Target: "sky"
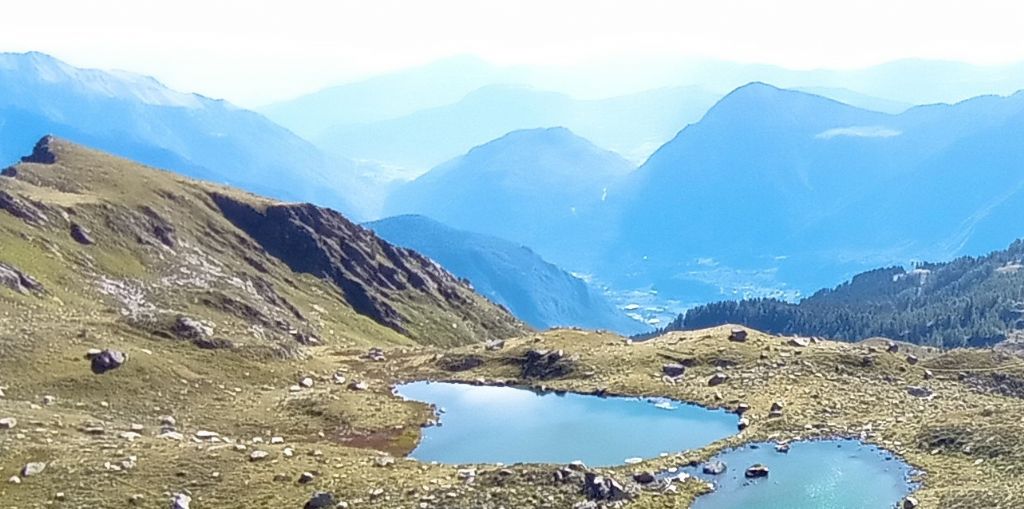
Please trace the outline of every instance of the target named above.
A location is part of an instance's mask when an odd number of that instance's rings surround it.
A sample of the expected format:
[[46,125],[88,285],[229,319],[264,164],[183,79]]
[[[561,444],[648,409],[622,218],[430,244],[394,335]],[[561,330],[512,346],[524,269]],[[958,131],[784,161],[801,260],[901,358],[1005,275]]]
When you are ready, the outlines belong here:
[[292,0],[285,2],[221,0],[48,0],[43,4],[21,0],[6,0],[0,8],[0,51],[43,51],[77,66],[121,69],[152,75],[173,88],[200,93],[254,107],[328,86],[456,55],[473,54],[500,65],[566,65],[612,58],[661,55],[773,64],[793,68],[857,68],[903,58],[927,58],[993,64],[1024,60],[1024,2],[1013,0],[884,0],[839,1],[819,0],[623,0],[366,0]]

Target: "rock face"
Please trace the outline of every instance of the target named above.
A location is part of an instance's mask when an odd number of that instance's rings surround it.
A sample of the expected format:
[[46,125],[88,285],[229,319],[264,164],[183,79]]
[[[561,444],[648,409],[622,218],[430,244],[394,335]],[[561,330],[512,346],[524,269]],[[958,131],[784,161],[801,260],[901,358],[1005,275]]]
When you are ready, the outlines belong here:
[[0,262],[0,286],[6,287],[19,293],[25,294],[42,292],[43,286],[37,281],[23,272],[9,265]]
[[522,377],[526,379],[539,379],[544,380],[564,377],[572,372],[575,368],[575,362],[565,356],[564,352],[560,350],[555,351],[541,350],[528,350],[520,361],[521,365]]
[[25,163],[48,164],[53,164],[57,162],[57,156],[53,146],[55,139],[53,136],[47,135],[40,139],[35,145],[31,154],[21,158],[21,161]]
[[584,494],[589,500],[606,501],[615,501],[627,499],[629,497],[621,485],[614,479],[591,472],[587,472],[584,477]]
[[5,191],[0,190],[0,209],[30,224],[38,226],[48,223],[47,216],[34,205]]
[[226,194],[212,192],[210,196],[228,220],[255,240],[268,253],[295,271],[326,278],[335,284],[342,292],[345,300],[355,311],[403,334],[416,335],[408,326],[408,320],[393,295],[404,294],[452,310],[452,320],[438,328],[443,331],[457,330],[461,327],[474,328],[485,335],[509,337],[522,332],[526,329],[506,312],[473,294],[473,290],[432,261],[413,251],[393,246],[381,240],[371,232],[349,221],[339,213],[309,204],[269,204],[258,206]]
[[769,476],[769,470],[767,466],[760,464],[756,464],[747,468],[745,472],[745,478],[763,478]]
[[123,352],[111,350],[103,350],[96,355],[92,355],[90,360],[91,364],[91,369],[93,373],[99,375],[118,368],[122,366],[127,360],[127,355]]

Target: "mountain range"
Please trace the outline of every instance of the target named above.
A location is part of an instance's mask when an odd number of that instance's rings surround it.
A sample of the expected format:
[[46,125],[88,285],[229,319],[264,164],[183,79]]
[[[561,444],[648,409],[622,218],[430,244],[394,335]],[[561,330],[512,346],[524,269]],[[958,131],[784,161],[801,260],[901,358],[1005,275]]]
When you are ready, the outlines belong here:
[[589,287],[587,283],[544,260],[528,248],[499,238],[455,229],[422,216],[396,216],[364,225],[390,243],[412,249],[429,257],[457,276],[468,280],[477,292],[506,307],[517,317],[533,327],[541,330],[557,326],[576,326],[598,330],[609,330],[624,334],[630,334],[648,330],[647,326],[629,318],[622,311],[618,310],[598,291]]
[[25,146],[29,146],[45,134],[55,134],[154,166],[173,169],[187,175],[224,183],[284,199],[322,203],[350,213],[358,212],[352,189],[361,181],[361,174],[372,170],[345,159],[327,156],[313,145],[260,115],[234,106],[227,102],[170,90],[151,78],[130,73],[76,68],[42,53],[7,54],[0,54],[0,159],[6,163],[15,161]]

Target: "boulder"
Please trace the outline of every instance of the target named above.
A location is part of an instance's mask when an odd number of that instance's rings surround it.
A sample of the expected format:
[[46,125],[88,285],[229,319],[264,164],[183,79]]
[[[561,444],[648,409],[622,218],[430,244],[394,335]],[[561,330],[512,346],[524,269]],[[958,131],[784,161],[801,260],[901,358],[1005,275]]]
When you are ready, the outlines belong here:
[[739,419],[737,423],[737,428],[742,431],[743,430],[749,427],[750,423],[749,419],[748,419],[744,417],[744,418]]
[[713,460],[706,463],[702,466],[702,472],[707,475],[720,475],[726,472],[727,466],[723,461]]
[[912,365],[916,365],[919,361],[918,357],[912,354],[908,354],[906,358],[907,362]]
[[17,420],[13,417],[7,417],[5,418],[0,418],[0,429],[12,429],[17,426]]
[[172,332],[179,337],[185,339],[195,340],[207,338],[213,335],[213,327],[202,322],[186,316],[178,316],[172,328]]
[[587,472],[584,476],[584,493],[587,498],[591,500],[602,501],[617,501],[626,499],[628,496],[622,486],[614,479],[610,477],[606,477],[592,472]]
[[708,386],[716,386],[726,382],[730,379],[726,374],[721,372],[717,372],[709,378],[708,382]]
[[776,444],[775,448],[777,452],[782,453],[788,453],[790,450],[790,444],[787,442],[781,442],[777,444]]
[[748,339],[748,335],[747,331],[741,328],[734,328],[730,330],[729,340],[739,342],[744,342]]
[[307,501],[303,507],[303,509],[334,509],[338,504],[333,494],[325,492],[317,492]]
[[673,363],[663,365],[662,372],[666,375],[673,378],[681,377],[685,373],[686,367],[680,364]]
[[190,509],[190,505],[192,500],[190,496],[186,494],[181,493],[177,493],[172,496],[170,505],[170,509]]
[[83,245],[91,245],[95,243],[94,239],[92,238],[91,233],[88,229],[76,223],[72,223],[70,229],[70,234],[73,240]]
[[763,478],[769,476],[769,470],[767,466],[760,464],[756,464],[747,468],[745,472],[745,478]]
[[920,505],[919,501],[915,497],[909,496],[902,501],[902,503],[898,506],[902,509],[919,509]]
[[127,360],[127,354],[122,352],[108,349],[100,351],[98,354],[90,356],[90,368],[93,373],[99,375],[118,368],[122,366]]
[[488,340],[485,344],[485,349],[489,351],[493,351],[502,350],[505,346],[505,340],[495,339],[497,340]]
[[887,351],[894,354],[899,352],[899,346],[896,342],[889,341],[887,344]]
[[929,388],[921,386],[908,386],[907,389],[908,394],[914,397],[930,399],[934,396],[934,392]]
[[653,472],[647,471],[635,473],[632,475],[634,481],[640,484],[649,484],[655,482],[656,478]]
[[43,462],[32,462],[25,464],[21,471],[21,477],[25,478],[41,474],[46,468],[47,464]]
[[799,347],[808,347],[811,343],[811,339],[804,337],[794,337],[790,338],[788,342],[790,346]]

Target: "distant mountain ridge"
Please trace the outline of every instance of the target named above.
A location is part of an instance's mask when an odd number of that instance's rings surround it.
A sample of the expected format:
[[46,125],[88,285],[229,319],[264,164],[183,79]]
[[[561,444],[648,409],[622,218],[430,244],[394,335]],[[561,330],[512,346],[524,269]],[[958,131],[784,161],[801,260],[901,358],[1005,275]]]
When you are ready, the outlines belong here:
[[[584,246],[596,236],[604,236],[605,222],[612,213],[607,199],[632,170],[632,165],[617,154],[600,148],[563,127],[515,131],[471,150],[466,154],[440,165],[413,181],[398,187],[389,197],[385,210],[388,215],[421,214],[455,228],[484,233],[538,249],[553,244]],[[554,263],[561,265],[562,260],[553,258]],[[549,259],[545,248],[540,253]]]
[[649,330],[645,325],[629,318],[583,281],[544,260],[528,248],[499,238],[453,229],[423,216],[396,216],[364,225],[389,242],[415,250],[435,260],[452,273],[471,282],[478,292],[510,310],[515,316],[535,328],[544,329],[556,326],[573,326],[591,329],[610,330],[624,334]]
[[238,108],[226,102],[170,90],[151,78],[120,71],[113,72],[76,68],[42,53],[12,54],[0,54],[0,161],[15,162],[23,149],[45,134],[55,134],[155,166],[172,169],[187,175],[221,182],[285,199],[318,202],[352,213],[357,207],[348,199],[362,171],[355,163],[339,158],[328,157],[311,144],[254,112]]

